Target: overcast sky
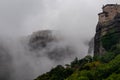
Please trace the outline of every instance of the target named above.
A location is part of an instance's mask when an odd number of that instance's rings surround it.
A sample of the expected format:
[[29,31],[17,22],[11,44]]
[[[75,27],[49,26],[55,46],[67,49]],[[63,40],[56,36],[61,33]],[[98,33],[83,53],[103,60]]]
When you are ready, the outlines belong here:
[[15,36],[26,35],[30,34],[35,31],[45,29],[56,29],[64,32],[68,34],[71,33],[75,35],[84,36],[83,38],[91,37],[93,36],[95,32],[95,28],[97,23],[98,17],[97,15],[100,11],[101,13],[101,7],[107,3],[112,3],[116,4],[117,2],[119,5],[120,1],[118,0],[0,0],[0,35],[10,35]]

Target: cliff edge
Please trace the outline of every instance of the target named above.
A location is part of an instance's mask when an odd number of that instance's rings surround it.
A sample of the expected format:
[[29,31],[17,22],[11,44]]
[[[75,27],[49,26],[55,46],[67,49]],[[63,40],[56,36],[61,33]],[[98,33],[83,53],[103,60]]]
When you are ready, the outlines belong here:
[[94,48],[94,53],[95,57],[97,55],[102,55],[106,53],[107,52],[111,51],[111,52],[115,51],[115,49],[119,48],[120,36],[120,5],[116,4],[108,4],[104,6],[103,5],[102,11],[103,9],[103,12],[98,14],[99,18],[99,19],[96,29],[96,33],[94,39],[94,45],[95,43]]

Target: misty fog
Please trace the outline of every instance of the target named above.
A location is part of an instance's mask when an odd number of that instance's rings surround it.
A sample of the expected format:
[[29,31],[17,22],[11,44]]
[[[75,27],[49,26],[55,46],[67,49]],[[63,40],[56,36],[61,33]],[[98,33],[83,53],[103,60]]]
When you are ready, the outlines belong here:
[[[68,0],[0,0],[0,80],[32,80],[41,74],[46,72],[50,70],[52,68],[59,64],[63,64],[63,65],[70,62],[71,61],[76,57],[82,58],[83,57],[87,54],[89,41],[92,39],[95,33],[95,29],[98,19],[97,14],[102,11],[100,11],[102,6],[106,4],[112,3],[114,4],[118,3],[119,5],[120,1],[118,0]],[[54,30],[58,33],[54,33],[55,36],[65,38],[59,42],[55,42],[51,43],[47,47],[42,50],[39,50],[37,53],[41,56],[36,56],[36,52],[34,51],[30,51],[28,47],[29,40],[33,32],[35,32],[41,30],[48,30],[46,29],[53,30]],[[54,49],[55,47],[62,48],[66,47],[67,46],[71,46],[71,44],[76,53],[72,52],[70,58],[68,53],[68,57],[62,54],[63,58],[58,61],[56,61],[56,57],[60,55],[52,56],[53,59],[50,59],[48,55],[46,55],[46,51]]]

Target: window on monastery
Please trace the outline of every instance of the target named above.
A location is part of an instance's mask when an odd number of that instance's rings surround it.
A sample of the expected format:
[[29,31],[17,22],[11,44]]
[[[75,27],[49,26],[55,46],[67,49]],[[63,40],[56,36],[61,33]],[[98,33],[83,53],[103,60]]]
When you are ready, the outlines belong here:
[[104,15],[101,15],[101,17],[104,17]]
[[107,14],[106,12],[105,17],[108,17],[108,13]]

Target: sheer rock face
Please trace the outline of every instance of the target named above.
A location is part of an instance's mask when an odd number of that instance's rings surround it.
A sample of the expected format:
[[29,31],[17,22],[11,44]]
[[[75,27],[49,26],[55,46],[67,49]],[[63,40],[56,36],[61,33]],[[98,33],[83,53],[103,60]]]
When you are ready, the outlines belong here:
[[47,42],[48,43],[55,41],[55,37],[52,36],[52,32],[49,30],[44,30],[42,31],[34,32],[31,36],[30,41],[31,42],[29,42],[32,49],[38,49],[43,48],[47,46]]
[[[102,13],[100,14],[99,15],[99,21],[96,28],[96,33],[94,39],[94,45],[95,43],[94,48],[94,55],[102,55],[109,50],[110,50],[114,47],[119,43],[120,33],[120,8],[119,10],[120,5],[114,4],[109,4],[103,7],[103,13]],[[104,13],[105,15],[106,13],[106,16],[102,16],[100,15]],[[100,18],[103,17],[105,18]],[[112,15],[113,14],[115,15]]]
[[88,54],[91,55],[93,54],[94,50],[94,38],[93,38],[89,41],[88,46],[89,46],[88,50]]
[[[64,42],[65,41],[61,39],[60,36],[55,34],[55,33],[53,34],[54,31],[48,30],[42,30],[37,32],[36,32],[32,34],[29,42],[30,48],[30,50],[36,52],[36,54],[37,56],[47,55],[49,59],[54,60],[61,61],[59,60],[64,60],[64,59],[72,57],[72,54],[74,54],[73,48]],[[42,55],[41,54],[40,52],[42,52]]]

